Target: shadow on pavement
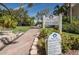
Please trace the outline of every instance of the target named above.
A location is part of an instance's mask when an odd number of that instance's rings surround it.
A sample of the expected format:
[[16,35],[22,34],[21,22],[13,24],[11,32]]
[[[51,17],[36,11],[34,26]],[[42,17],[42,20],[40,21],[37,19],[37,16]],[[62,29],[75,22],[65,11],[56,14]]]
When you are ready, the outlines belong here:
[[5,45],[1,47],[0,50],[0,51],[4,49],[6,47],[11,44],[15,44],[19,42],[14,41],[16,40],[24,34],[25,33],[22,34],[14,39],[15,40],[9,41],[8,38],[5,37],[1,39],[1,42]]

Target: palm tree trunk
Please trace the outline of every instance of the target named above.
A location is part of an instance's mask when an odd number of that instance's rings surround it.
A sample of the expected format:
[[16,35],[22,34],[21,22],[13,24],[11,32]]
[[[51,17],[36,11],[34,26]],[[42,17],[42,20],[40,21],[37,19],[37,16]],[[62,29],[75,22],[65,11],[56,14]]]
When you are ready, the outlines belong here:
[[72,7],[70,2],[69,4],[69,15],[70,23],[72,23]]

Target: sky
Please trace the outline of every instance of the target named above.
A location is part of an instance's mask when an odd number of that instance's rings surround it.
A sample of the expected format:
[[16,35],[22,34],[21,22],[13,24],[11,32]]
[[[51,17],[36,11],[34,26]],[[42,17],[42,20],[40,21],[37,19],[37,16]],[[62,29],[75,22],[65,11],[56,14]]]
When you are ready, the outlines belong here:
[[[31,16],[35,16],[37,13],[38,12],[44,9],[49,8],[50,11],[53,11],[56,5],[62,5],[62,3],[39,3],[30,8],[27,8],[27,4],[26,4],[21,7],[24,7],[26,11],[27,9],[28,11],[28,15]],[[15,10],[19,8],[19,4],[17,3],[6,3],[5,5],[9,8],[14,9]]]

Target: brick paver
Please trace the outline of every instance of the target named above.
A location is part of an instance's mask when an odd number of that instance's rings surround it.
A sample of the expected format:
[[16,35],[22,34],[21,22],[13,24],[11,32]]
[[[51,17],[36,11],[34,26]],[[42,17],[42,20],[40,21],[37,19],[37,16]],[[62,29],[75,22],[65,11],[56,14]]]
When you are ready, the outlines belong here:
[[28,30],[28,31],[23,34],[25,35],[23,35],[13,42],[17,42],[13,44],[11,44],[6,47],[1,51],[0,52],[1,56],[2,54],[7,55],[18,55],[16,54],[21,55],[28,55],[29,54],[29,50],[30,50],[32,44],[36,34],[39,33],[39,29],[32,29]]

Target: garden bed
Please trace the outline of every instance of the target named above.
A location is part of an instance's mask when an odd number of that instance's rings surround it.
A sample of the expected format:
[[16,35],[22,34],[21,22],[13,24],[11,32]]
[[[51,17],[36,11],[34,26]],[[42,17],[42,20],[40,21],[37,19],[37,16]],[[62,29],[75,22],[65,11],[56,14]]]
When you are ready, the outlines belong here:
[[[62,44],[61,42],[62,48],[62,53],[64,54],[68,54],[68,52],[72,51],[71,55],[72,54],[74,53],[75,54],[77,53],[73,51],[75,50],[76,51],[78,51],[79,49],[79,34],[70,33],[64,32],[63,32],[61,36],[62,38]],[[46,54],[46,50],[44,49],[46,49],[45,44],[46,46],[45,41],[46,37],[47,37],[53,32],[58,32],[58,30],[51,28],[44,28],[46,29],[41,29],[40,32],[40,34],[38,38],[39,38],[38,45],[40,54],[41,53],[42,54]]]

